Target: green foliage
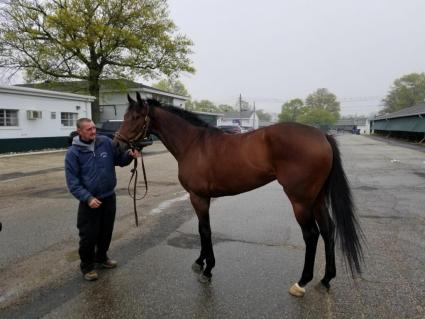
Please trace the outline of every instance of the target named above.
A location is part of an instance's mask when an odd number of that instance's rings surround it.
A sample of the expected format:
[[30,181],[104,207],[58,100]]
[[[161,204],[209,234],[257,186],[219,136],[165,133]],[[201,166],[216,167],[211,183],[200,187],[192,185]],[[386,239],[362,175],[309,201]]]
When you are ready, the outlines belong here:
[[205,112],[213,112],[217,113],[221,111],[220,110],[213,102],[203,99],[205,100],[197,101],[191,101],[191,102],[188,109],[187,105],[188,106],[186,102],[186,109],[194,111]]
[[311,108],[306,112],[300,115],[299,118],[299,122],[301,123],[313,125],[318,126],[316,125],[322,126],[332,124],[336,122],[337,120],[335,117],[335,115],[328,111],[322,108]]
[[271,121],[271,115],[265,112],[261,109],[260,109],[256,111],[256,115],[257,115],[259,120],[269,122]]
[[[170,76],[183,71],[195,72],[188,57],[191,52],[192,42],[183,35],[179,34],[175,25],[168,15],[167,0],[12,0],[1,8],[0,33],[0,66],[15,70],[23,68],[26,72],[26,79],[30,81],[79,79],[88,81],[89,93],[99,98],[99,80],[109,78],[123,78],[132,79],[136,76],[147,78],[154,78],[163,74]],[[93,117],[98,116],[98,100],[93,109]]]
[[235,110],[232,106],[224,104],[222,104],[218,106],[219,111],[222,112],[234,112]]
[[186,88],[182,82],[180,81],[169,78],[170,79],[164,79],[153,85],[153,87],[158,89],[164,91],[184,96],[190,97],[190,96]]
[[336,123],[340,117],[340,104],[337,100],[337,96],[324,88],[320,88],[313,93],[308,96],[305,101],[305,107],[304,112],[300,115],[299,120],[302,123],[313,125],[327,125]]
[[189,111],[194,111],[194,106],[195,108],[194,102],[195,101],[193,101],[189,99],[189,100],[186,101],[185,105],[185,109]]
[[336,96],[324,88],[322,88],[317,90],[306,98],[305,103],[299,98],[293,99],[282,105],[282,110],[279,116],[279,122],[298,122],[311,125],[325,125],[334,124],[340,117],[340,104],[337,100]]
[[379,112],[382,114],[395,112],[404,108],[410,107],[415,105],[424,101],[425,95],[425,73],[412,73],[395,80],[390,90],[387,95],[383,100],[385,107]]
[[296,122],[299,120],[299,116],[304,112],[304,104],[302,100],[298,98],[297,98],[286,102],[286,103],[282,105],[281,112],[278,117],[279,117],[279,122]]

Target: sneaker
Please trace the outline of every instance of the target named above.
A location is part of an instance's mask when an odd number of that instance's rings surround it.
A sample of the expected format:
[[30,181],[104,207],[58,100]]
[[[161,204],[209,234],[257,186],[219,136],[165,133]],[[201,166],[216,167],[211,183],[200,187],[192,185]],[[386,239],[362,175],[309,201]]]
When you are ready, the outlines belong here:
[[84,274],[84,279],[88,281],[94,281],[98,279],[98,275],[96,271],[94,270],[93,270],[89,272]]
[[101,268],[111,269],[117,267],[117,261],[111,259],[107,259],[106,261],[100,264]]

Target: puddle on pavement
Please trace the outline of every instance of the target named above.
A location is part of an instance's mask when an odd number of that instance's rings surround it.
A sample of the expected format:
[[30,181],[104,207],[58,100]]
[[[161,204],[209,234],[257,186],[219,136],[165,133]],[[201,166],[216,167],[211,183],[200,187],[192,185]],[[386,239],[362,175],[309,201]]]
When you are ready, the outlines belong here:
[[425,172],[421,172],[415,171],[413,173],[418,176],[424,178],[425,178]]
[[67,189],[61,187],[59,188],[54,188],[36,191],[32,192],[28,195],[32,197],[47,198],[68,198],[71,196],[68,191]]
[[55,167],[57,168],[52,168],[35,171],[29,172],[16,172],[12,173],[0,174],[0,181],[14,180],[15,179],[29,176],[40,175],[53,172],[63,171],[65,169],[62,167]]
[[174,247],[186,249],[200,249],[200,240],[199,235],[190,234],[186,234],[180,233],[178,236],[171,238],[167,240],[167,244]]

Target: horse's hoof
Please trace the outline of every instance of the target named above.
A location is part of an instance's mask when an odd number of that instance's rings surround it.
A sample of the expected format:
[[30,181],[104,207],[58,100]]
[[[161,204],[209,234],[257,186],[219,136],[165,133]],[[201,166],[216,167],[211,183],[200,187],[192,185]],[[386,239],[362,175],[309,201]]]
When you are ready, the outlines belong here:
[[209,277],[205,275],[202,272],[198,278],[199,282],[204,283],[202,284],[210,283],[211,281],[211,277]]
[[[314,289],[320,293],[322,294],[329,293],[329,288],[328,288],[323,284],[325,283],[319,282],[318,283],[314,285]],[[330,285],[329,286],[330,288]]]
[[297,297],[303,297],[305,294],[305,288],[302,287],[297,284],[299,283],[295,283],[289,290],[289,293],[294,296]]
[[331,286],[330,286],[329,282],[325,282],[324,280],[321,280],[321,284],[323,288],[324,287],[325,288],[328,293],[329,291]]
[[203,266],[202,266],[197,263],[195,261],[192,265],[192,270],[196,273],[201,273],[203,269]]

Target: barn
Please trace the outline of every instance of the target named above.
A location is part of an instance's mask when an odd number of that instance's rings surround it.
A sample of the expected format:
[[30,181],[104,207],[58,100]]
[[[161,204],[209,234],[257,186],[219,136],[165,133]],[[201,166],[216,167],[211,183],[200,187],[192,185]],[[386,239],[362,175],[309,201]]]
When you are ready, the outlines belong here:
[[405,108],[399,111],[383,115],[377,116],[371,121],[371,130],[376,134],[384,135],[388,137],[392,137],[405,138],[421,142],[425,141],[425,103],[421,103],[411,107]]

